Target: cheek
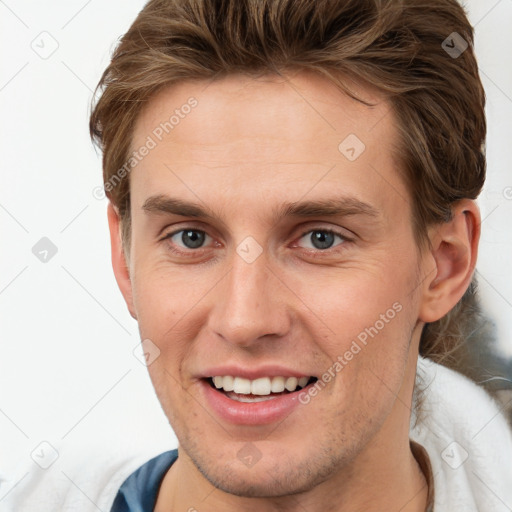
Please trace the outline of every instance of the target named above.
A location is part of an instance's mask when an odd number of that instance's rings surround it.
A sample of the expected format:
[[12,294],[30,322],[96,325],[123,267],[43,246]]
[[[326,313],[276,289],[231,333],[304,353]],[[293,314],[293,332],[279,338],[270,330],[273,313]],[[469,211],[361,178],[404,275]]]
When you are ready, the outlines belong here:
[[[149,270],[142,265],[133,279],[134,297],[141,339],[149,339],[160,349],[159,358],[148,369],[156,390],[171,397],[173,388],[183,381],[182,366],[187,361],[197,359],[197,341],[200,337],[200,332],[206,324],[208,316],[207,295],[219,278],[211,272],[197,272],[187,269],[170,269],[168,265],[152,266]],[[166,400],[165,396],[159,396],[160,400]]]
[[139,325],[151,332],[156,334],[164,332],[179,324],[193,306],[199,302],[207,289],[207,283],[205,279],[200,279],[198,274],[185,270],[171,271],[167,265],[141,265],[134,274],[132,282],[133,292],[133,298],[138,317]]
[[[362,418],[387,413],[400,390],[408,357],[412,331],[417,319],[418,300],[410,292],[415,273],[409,263],[409,272],[404,268],[390,272],[390,266],[380,272],[357,269],[340,276],[335,280],[324,280],[324,287],[313,286],[313,279],[308,278],[303,284],[302,289],[304,300],[312,310],[318,313],[321,323],[314,319],[315,325],[325,324],[329,329],[321,329],[327,333],[320,343],[318,336],[314,336],[322,353],[326,355],[330,365],[324,369],[324,380],[335,374],[335,383],[331,390],[333,394],[332,399],[344,403],[339,413],[339,421],[349,421],[347,414]],[[318,333],[318,328],[311,327],[312,331]]]
[[289,286],[293,289],[296,285],[297,294],[314,315],[317,324],[324,327],[330,344],[336,349],[341,339],[345,342],[358,338],[362,341],[369,336],[368,329],[372,334],[401,331],[411,323],[411,316],[414,316],[414,306],[410,292],[413,279],[410,273],[393,269],[377,269],[359,268],[338,270],[329,275],[312,272],[303,274],[302,278]]

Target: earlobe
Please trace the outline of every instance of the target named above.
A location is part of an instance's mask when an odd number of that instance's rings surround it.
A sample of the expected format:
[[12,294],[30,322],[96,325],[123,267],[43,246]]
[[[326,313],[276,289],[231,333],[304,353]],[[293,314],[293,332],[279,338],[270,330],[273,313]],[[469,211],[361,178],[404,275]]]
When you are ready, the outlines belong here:
[[135,319],[137,319],[133,301],[132,285],[129,268],[124,254],[121,233],[120,217],[117,210],[113,204],[109,202],[107,212],[111,244],[111,259],[115,277],[120,290],[126,303],[131,316]]
[[428,261],[434,263],[434,269],[430,268],[430,272],[424,282],[423,295],[419,319],[424,322],[433,322],[438,320],[448,313],[460,300],[470,283],[473,275],[476,263],[480,233],[480,213],[475,201],[469,199],[465,199],[458,202],[453,208],[453,218],[448,222],[439,224],[432,228],[429,234],[431,245]]

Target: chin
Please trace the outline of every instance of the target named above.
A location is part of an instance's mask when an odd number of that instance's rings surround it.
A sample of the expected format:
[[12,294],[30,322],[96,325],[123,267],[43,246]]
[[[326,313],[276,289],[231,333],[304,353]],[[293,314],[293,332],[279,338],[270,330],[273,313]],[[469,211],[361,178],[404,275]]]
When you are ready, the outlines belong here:
[[315,460],[311,458],[301,461],[291,460],[285,461],[280,457],[275,456],[274,460],[269,461],[266,454],[267,461],[261,460],[252,467],[243,467],[238,460],[236,462],[218,459],[204,463],[195,459],[194,464],[208,481],[214,486],[224,492],[241,497],[254,498],[276,498],[298,494],[309,491],[330,477],[336,469],[336,462],[330,458],[323,460]]
[[268,474],[266,475],[256,475],[250,469],[237,472],[232,472],[228,474],[223,471],[221,475],[219,471],[207,472],[202,473],[209,480],[212,485],[226,493],[240,497],[255,498],[274,498],[292,495],[307,491],[315,486],[309,481],[305,481],[304,476],[299,480],[296,479],[297,475],[288,474],[283,478],[277,478]]

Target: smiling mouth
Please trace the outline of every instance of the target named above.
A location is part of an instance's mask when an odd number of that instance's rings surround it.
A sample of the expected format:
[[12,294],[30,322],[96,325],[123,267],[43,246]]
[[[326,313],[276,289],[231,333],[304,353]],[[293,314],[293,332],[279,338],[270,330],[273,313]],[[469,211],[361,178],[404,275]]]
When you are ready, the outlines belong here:
[[241,377],[225,376],[216,376],[206,379],[210,386],[218,392],[235,401],[249,403],[255,403],[275,399],[281,396],[298,392],[318,380],[316,377],[264,377],[252,380],[246,379]]

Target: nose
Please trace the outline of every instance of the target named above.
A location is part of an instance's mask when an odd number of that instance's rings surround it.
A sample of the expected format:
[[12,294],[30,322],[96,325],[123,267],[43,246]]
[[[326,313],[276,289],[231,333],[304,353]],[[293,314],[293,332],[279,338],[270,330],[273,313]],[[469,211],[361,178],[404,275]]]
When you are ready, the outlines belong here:
[[209,325],[212,331],[229,343],[243,347],[250,347],[261,342],[262,338],[268,339],[284,336],[289,330],[291,321],[286,298],[286,288],[268,264],[268,260],[263,252],[260,257],[251,263],[247,262],[237,254],[233,255],[231,269],[216,287],[212,299],[214,304],[210,312]]

